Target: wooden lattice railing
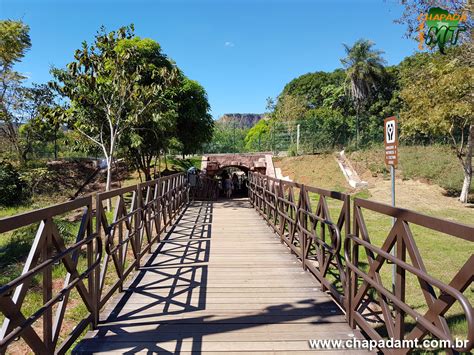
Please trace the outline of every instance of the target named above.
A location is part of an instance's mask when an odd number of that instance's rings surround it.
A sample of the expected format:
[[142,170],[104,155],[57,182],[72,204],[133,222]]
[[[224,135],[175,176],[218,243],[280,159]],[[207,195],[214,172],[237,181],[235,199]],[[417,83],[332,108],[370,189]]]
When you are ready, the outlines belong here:
[[[275,179],[256,173],[249,173],[249,195],[251,203],[295,255],[301,260],[303,268],[310,270],[321,283],[323,289],[330,291],[334,298],[345,312],[349,324],[354,328],[358,327],[372,340],[377,341],[390,338],[397,341],[418,339],[419,343],[428,336],[455,344],[452,331],[448,325],[448,312],[457,307],[455,316],[465,322],[464,328],[457,332],[464,344],[458,347],[454,346],[446,351],[468,351],[473,348],[474,334],[474,313],[472,305],[465,294],[474,283],[474,255],[472,251],[450,282],[443,282],[431,275],[426,268],[412,233],[413,228],[425,228],[431,233],[441,233],[440,238],[453,237],[467,241],[466,247],[473,251],[474,227],[465,225],[362,199],[356,198],[353,203],[354,216],[351,224],[349,195],[306,186],[298,183]],[[393,218],[396,222],[383,237],[383,245],[378,247],[371,241],[370,234],[364,219],[363,209],[370,210],[372,221]],[[408,286],[423,294],[425,305],[415,305],[405,297]],[[407,353],[414,349],[405,348],[401,349],[380,349],[385,353]],[[389,280],[392,268],[396,269],[393,286]],[[333,200],[343,202],[339,207],[334,206]],[[375,230],[379,236],[385,231]],[[445,263],[450,263],[449,259],[443,259]]]
[[[445,340],[454,340],[446,318],[449,311],[457,306],[459,316],[465,320],[464,338],[467,342],[456,350],[469,350],[473,348],[474,332],[474,311],[465,294],[474,281],[474,257],[471,253],[450,282],[443,282],[429,274],[426,268],[412,233],[413,228],[422,228],[466,241],[471,248],[474,241],[474,228],[472,227],[361,199],[355,199],[353,205],[354,215],[351,224],[350,213],[350,199],[348,195],[250,173],[249,180],[249,200],[281,239],[302,262],[303,268],[309,270],[334,297],[346,314],[351,327],[359,327],[370,339],[377,340],[387,337],[397,340],[422,339],[429,336]],[[7,234],[28,228],[35,234],[33,244],[21,274],[0,287],[0,310],[4,319],[0,335],[0,352],[5,352],[10,345],[16,353],[15,340],[22,338],[25,344],[36,353],[64,353],[86,329],[88,325],[97,325],[100,310],[116,291],[121,291],[125,280],[133,270],[138,268],[144,255],[149,252],[189,199],[189,186],[183,173],[96,195],[95,211],[92,196],[0,220],[0,233]],[[373,214],[371,218],[396,218],[394,225],[388,231],[381,247],[375,246],[365,222],[363,209]],[[413,307],[405,298],[409,275],[415,279],[426,303],[425,312]],[[388,287],[382,270],[390,262],[396,269],[395,288]],[[62,223],[66,220],[73,220],[74,236],[68,238]],[[109,199],[115,207],[109,212],[104,207]],[[68,315],[76,322],[64,322]],[[405,353],[411,349],[400,349],[396,352]],[[381,349],[388,353],[391,349]]]
[[[0,219],[0,233],[4,235],[26,230],[35,233],[34,240],[21,275],[0,287],[0,310],[4,318],[0,336],[0,353],[4,353],[10,345],[13,353],[24,348],[15,349],[16,340],[21,339],[35,354],[65,353],[88,326],[97,324],[100,310],[116,291],[121,291],[124,283],[131,272],[139,267],[141,258],[149,252],[188,201],[189,188],[184,174],[176,174],[167,177],[82,198],[47,208],[11,217]],[[72,225],[76,236],[73,241],[67,239],[62,223],[73,219]],[[115,207],[110,211],[106,211],[105,204],[109,199]],[[94,197],[96,201],[96,210],[92,211]],[[72,316],[65,322],[68,311]],[[70,320],[79,318],[73,325]]]
[[[350,200],[347,194],[315,188],[292,182],[276,179],[256,173],[250,173],[249,180],[249,196],[252,203],[269,224],[280,237],[281,241],[287,245],[298,257],[302,262],[303,268],[309,270],[321,283],[323,289],[331,292],[338,303],[344,305],[344,297],[345,273],[342,258],[342,248],[344,235],[348,234],[350,226]],[[334,223],[331,215],[337,214]],[[331,209],[327,204],[331,202]],[[343,236],[340,230],[345,231]]]
[[[371,338],[378,341],[387,336],[395,340],[422,340],[429,335],[435,338],[449,341],[453,344],[454,337],[448,323],[447,313],[455,304],[458,308],[458,314],[466,321],[466,329],[461,335],[465,343],[454,350],[467,351],[473,348],[474,334],[474,313],[472,305],[463,293],[474,283],[474,253],[467,258],[450,282],[445,283],[429,274],[415,240],[413,230],[417,228],[425,228],[435,233],[440,233],[440,239],[452,237],[474,242],[474,227],[436,218],[400,208],[395,208],[385,204],[356,198],[354,204],[353,232],[345,240],[345,254],[348,278],[347,289],[349,296],[346,312],[350,323],[353,327],[358,326]],[[364,210],[370,212],[395,218],[395,222],[388,232],[381,247],[377,247],[371,240],[370,231],[364,219]],[[407,287],[416,287],[422,294],[425,302],[424,306],[413,307],[407,298]],[[381,268],[390,263],[396,269],[393,286],[384,282]],[[385,326],[378,329],[372,326],[374,321],[365,316],[369,313]],[[474,251],[473,244],[466,243],[467,247]],[[446,264],[452,262],[447,258],[442,258]],[[416,282],[408,284],[409,277]],[[409,350],[400,350],[396,353],[405,353]],[[408,327],[407,320],[412,324]],[[433,244],[433,248],[440,247]],[[369,296],[371,290],[374,294]]]

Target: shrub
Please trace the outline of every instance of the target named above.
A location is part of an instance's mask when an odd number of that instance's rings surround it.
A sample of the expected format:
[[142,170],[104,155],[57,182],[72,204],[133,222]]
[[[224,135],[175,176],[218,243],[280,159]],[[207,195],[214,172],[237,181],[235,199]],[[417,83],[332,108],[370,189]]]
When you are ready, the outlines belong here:
[[36,168],[31,168],[24,170],[21,174],[21,178],[27,185],[28,189],[30,193],[33,197],[37,194],[48,193],[54,192],[58,190],[56,172],[48,170],[48,168],[44,167],[38,167]]
[[22,202],[28,197],[27,186],[25,182],[21,178],[18,172],[10,163],[6,162],[0,162],[0,205],[7,206],[11,206]]
[[296,144],[291,144],[288,149],[288,156],[293,157],[298,155],[298,153],[297,149]]

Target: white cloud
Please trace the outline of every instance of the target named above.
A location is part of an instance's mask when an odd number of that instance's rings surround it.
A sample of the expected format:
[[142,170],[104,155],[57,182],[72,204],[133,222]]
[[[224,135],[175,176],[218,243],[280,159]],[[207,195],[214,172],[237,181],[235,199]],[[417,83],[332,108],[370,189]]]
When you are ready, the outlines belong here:
[[233,47],[235,46],[233,42],[227,41],[224,43],[225,48],[226,47]]

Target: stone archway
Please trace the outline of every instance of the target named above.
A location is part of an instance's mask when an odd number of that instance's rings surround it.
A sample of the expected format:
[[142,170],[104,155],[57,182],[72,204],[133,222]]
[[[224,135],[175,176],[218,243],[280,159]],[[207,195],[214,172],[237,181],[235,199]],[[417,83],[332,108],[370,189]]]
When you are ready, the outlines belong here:
[[272,156],[271,153],[263,153],[247,154],[244,153],[240,154],[211,154],[202,156],[201,170],[211,177],[216,175],[220,171],[227,167],[236,167],[246,172],[251,171],[256,171],[264,174],[268,174],[268,170],[273,170]]

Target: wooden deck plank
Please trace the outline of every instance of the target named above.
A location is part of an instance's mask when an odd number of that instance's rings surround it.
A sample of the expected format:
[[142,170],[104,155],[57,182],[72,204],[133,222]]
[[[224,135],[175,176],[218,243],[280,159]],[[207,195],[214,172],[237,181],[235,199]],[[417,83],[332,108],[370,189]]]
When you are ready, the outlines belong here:
[[[171,229],[165,240],[157,247],[126,290],[112,299],[102,311],[100,324],[97,330],[90,331],[74,350],[73,353],[148,353],[153,352],[166,353],[213,354],[222,353],[294,354],[311,352],[308,339],[349,339],[360,334],[349,327],[341,311],[328,295],[320,291],[320,285],[313,276],[303,271],[299,262],[279,240],[245,199],[212,203],[196,203],[188,208]],[[361,353],[366,351],[355,351],[350,353]]]

